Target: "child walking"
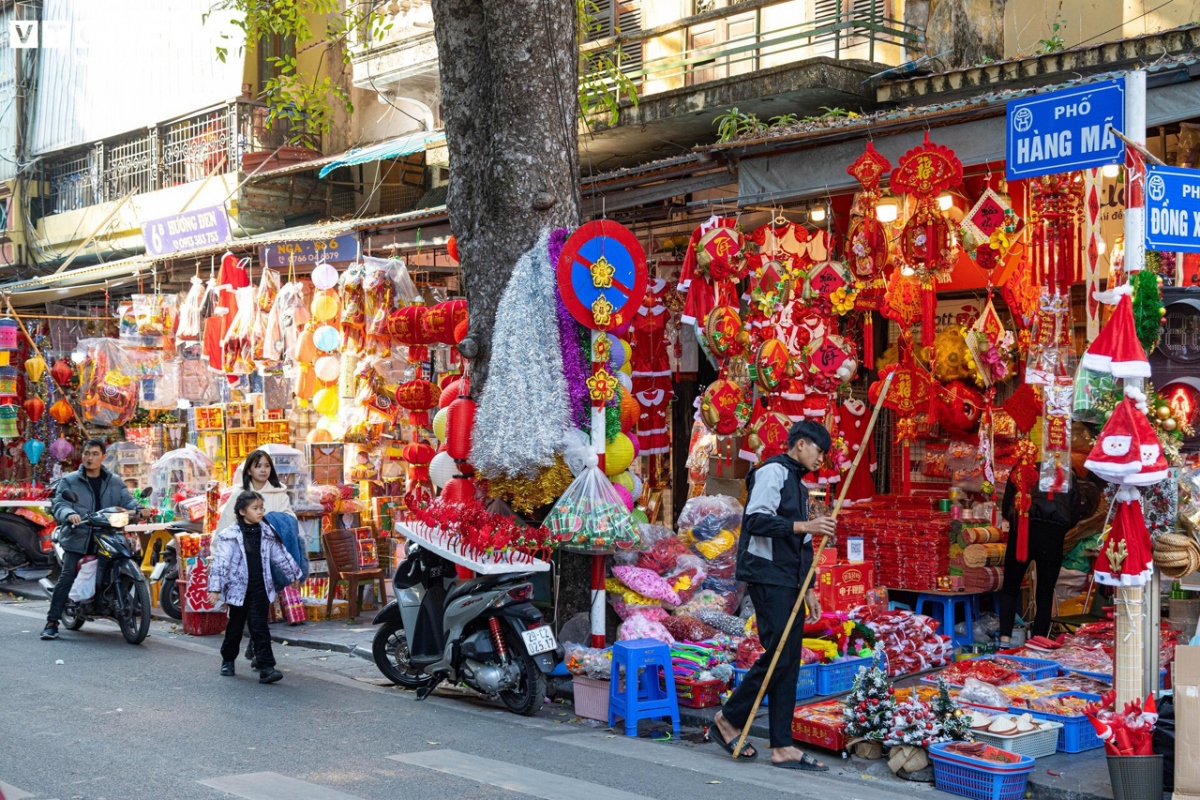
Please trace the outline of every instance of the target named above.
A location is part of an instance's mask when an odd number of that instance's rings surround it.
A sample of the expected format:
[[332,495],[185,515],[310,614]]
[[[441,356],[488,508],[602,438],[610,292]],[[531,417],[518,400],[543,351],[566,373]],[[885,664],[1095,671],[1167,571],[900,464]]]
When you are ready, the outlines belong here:
[[264,520],[265,513],[263,497],[255,491],[243,491],[236,499],[235,510],[236,522],[216,534],[212,548],[212,561],[209,571],[209,599],[214,605],[223,600],[229,606],[229,616],[221,651],[221,676],[234,676],[243,630],[248,622],[251,643],[260,672],[259,683],[273,683],[282,679],[282,673],[276,669],[268,627],[268,607],[275,598],[274,582],[270,578],[272,564],[282,571],[289,581],[298,581],[301,571],[272,528]]

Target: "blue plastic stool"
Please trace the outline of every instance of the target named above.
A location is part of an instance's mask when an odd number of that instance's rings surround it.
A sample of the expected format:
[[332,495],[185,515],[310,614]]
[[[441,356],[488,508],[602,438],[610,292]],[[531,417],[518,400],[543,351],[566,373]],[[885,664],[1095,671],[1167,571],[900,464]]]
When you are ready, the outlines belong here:
[[896,601],[889,601],[889,611],[901,610],[912,611],[912,608],[907,604],[902,602]]
[[[924,594],[919,594],[915,604],[915,613],[927,615],[939,622],[939,630],[945,635],[950,636],[955,646],[974,644],[973,626],[975,619],[973,596],[967,595],[960,597]],[[961,609],[966,629],[965,635],[955,634],[955,622],[958,609]],[[931,613],[927,606],[934,606]]]
[[669,646],[652,638],[617,642],[613,646],[608,725],[614,727],[618,716],[625,720],[625,735],[636,738],[639,720],[670,718],[674,735],[680,735],[680,719]]

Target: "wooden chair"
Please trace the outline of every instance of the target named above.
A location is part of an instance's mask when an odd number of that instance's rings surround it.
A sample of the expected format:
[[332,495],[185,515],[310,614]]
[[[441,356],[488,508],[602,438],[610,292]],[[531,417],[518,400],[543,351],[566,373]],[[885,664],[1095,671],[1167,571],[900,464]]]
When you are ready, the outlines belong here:
[[329,575],[329,586],[327,602],[327,619],[331,617],[336,584],[344,579],[348,584],[349,621],[353,621],[357,616],[361,595],[360,581],[367,583],[378,580],[380,604],[386,604],[386,580],[382,567],[364,568],[360,562],[358,545],[354,532],[347,530],[333,530],[322,534]]

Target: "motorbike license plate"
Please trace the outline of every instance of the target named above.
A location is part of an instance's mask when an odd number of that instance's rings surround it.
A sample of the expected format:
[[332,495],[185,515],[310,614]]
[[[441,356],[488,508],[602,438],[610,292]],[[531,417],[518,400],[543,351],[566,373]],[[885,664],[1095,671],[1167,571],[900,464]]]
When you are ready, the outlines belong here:
[[552,629],[546,625],[534,629],[523,631],[522,635],[528,654],[534,655],[555,650],[558,644]]

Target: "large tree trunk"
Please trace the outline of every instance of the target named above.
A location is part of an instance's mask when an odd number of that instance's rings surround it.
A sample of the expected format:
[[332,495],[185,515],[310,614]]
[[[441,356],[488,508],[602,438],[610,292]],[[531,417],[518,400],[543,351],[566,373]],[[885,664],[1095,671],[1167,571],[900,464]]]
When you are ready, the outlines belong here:
[[574,0],[432,0],[450,168],[450,179],[447,203],[451,228],[457,239],[470,318],[469,335],[460,348],[471,360],[472,393],[478,397],[486,380],[496,308],[517,258],[534,245],[540,231],[548,227],[577,227],[579,220],[577,121],[577,55]]

